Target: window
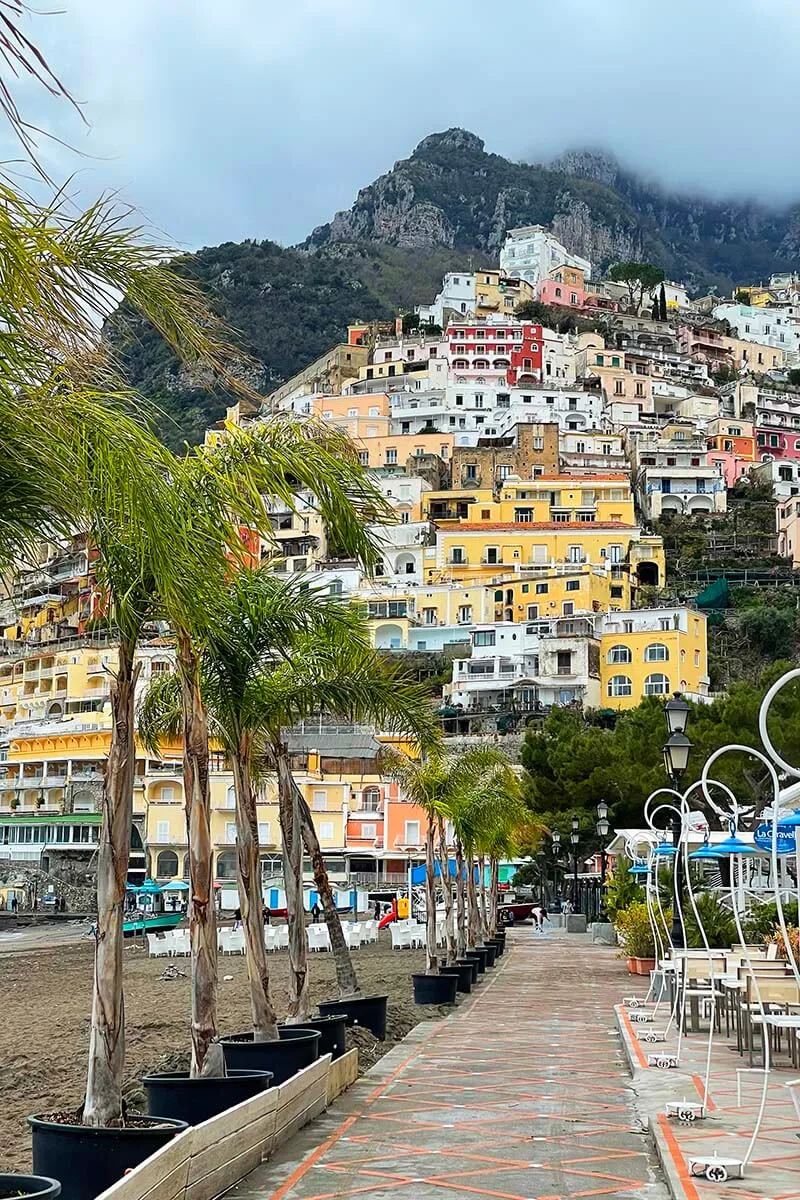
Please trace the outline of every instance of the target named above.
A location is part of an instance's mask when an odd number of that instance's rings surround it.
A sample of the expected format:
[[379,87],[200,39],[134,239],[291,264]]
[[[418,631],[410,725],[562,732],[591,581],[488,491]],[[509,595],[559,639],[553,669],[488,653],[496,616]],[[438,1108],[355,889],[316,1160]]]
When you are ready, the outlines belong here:
[[265,846],[271,843],[270,824],[269,822],[258,822],[258,837],[260,846]]
[[327,793],[323,790],[314,790],[312,798],[312,807],[313,811],[326,811],[326,805]]
[[699,651],[694,651],[694,664],[695,668],[699,668],[701,664],[701,657]]
[[662,631],[669,631],[672,626],[669,618],[659,618],[659,626]]
[[451,562],[455,565],[463,565],[466,561],[464,549],[460,547],[454,547],[451,551]]
[[156,867],[156,878],[171,879],[178,875],[178,859],[176,854],[172,851],[163,851],[158,855]]
[[581,441],[576,441],[576,453],[583,454],[586,450],[586,446],[585,442]]
[[581,583],[580,579],[572,579],[566,581],[566,591],[573,591],[580,590]]
[[617,380],[615,382],[615,386],[614,395],[623,395],[624,393],[623,381]]
[[620,367],[620,358],[617,356],[612,356],[611,363],[612,367]]
[[397,463],[397,452],[395,448],[387,448],[386,453],[385,460],[387,465],[392,465]]
[[560,287],[556,287],[555,290],[555,295],[560,298],[562,294],[562,290]]
[[420,845],[420,822],[409,820],[405,822],[404,839],[406,845]]
[[572,675],[572,651],[557,651],[557,675]]
[[[334,823],[331,821],[324,821],[319,823],[319,835],[321,839],[329,841],[333,840],[334,836]],[[364,832],[364,826],[362,826],[362,836],[370,836]]]
[[543,594],[547,594],[549,590],[549,585],[545,582],[537,582],[535,586],[535,594],[539,595]]
[[669,680],[667,676],[663,674],[653,674],[646,677],[644,687],[644,694],[647,696],[668,694],[670,690]]
[[362,811],[375,812],[380,812],[381,796],[381,790],[377,787],[369,787],[362,790],[361,801],[361,807]]
[[468,624],[472,622],[472,605],[463,605],[458,607],[458,624]]
[[570,601],[564,601],[562,604],[562,615],[566,617],[574,615],[574,602]]
[[473,635],[473,646],[494,646],[496,642],[496,634],[494,630],[485,630],[483,631],[476,631]]
[[615,675],[608,681],[608,693],[609,697],[626,697],[632,695],[632,684],[629,677],[622,675]]
[[644,658],[645,662],[663,662],[668,661],[669,657],[668,647],[662,643],[651,643],[645,649]]
[[466,463],[464,466],[464,476],[465,480],[475,480],[477,477],[477,463]]
[[622,586],[616,586],[612,585],[610,589],[610,595],[612,599],[622,599],[624,594]]
[[632,662],[632,654],[630,649],[626,646],[622,644],[616,644],[610,648],[607,657],[608,664],[626,664]]
[[169,831],[169,821],[158,821],[156,827],[156,841],[160,843],[167,842],[170,840]]
[[175,798],[175,787],[167,786],[166,787],[162,787],[159,795],[158,800],[166,803],[173,802]]
[[644,386],[641,382],[637,382],[635,388],[635,393],[637,397],[644,397]]
[[586,561],[581,545],[573,545],[568,547],[568,557],[567,561],[571,563],[581,563]]
[[229,844],[235,844],[237,840],[236,827],[236,822],[227,822],[225,825],[225,842]]
[[[377,825],[374,823],[361,823],[361,837],[365,839],[375,839],[377,835]],[[330,824],[331,828],[331,832],[330,836],[332,836],[332,821]]]
[[538,619],[539,615],[539,606],[536,604],[529,604],[527,607],[527,613],[526,620],[534,620]]

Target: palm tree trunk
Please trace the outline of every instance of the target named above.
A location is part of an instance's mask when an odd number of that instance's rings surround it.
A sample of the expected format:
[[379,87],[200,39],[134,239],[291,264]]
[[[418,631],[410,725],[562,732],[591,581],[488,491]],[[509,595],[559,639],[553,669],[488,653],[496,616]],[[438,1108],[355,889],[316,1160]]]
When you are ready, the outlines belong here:
[[289,998],[287,1024],[301,1024],[309,1019],[310,1001],[308,990],[308,958],[303,902],[302,869],[303,848],[300,817],[287,747],[279,739],[274,747],[278,784],[279,810],[282,840],[284,884],[286,892],[289,932]]
[[426,833],[426,974],[433,975],[439,975],[436,947],[436,912],[434,823],[433,816],[429,814]]
[[499,893],[499,863],[497,857],[490,857],[490,886],[489,909],[489,933],[490,937],[494,937],[497,931]]
[[305,798],[292,778],[293,787],[300,818],[303,842],[311,861],[315,884],[320,898],[329,936],[339,990],[340,999],[359,995],[361,990],[349,947],[346,942],[340,919],[311,812]]
[[463,958],[467,948],[467,935],[465,905],[465,896],[464,861],[463,846],[459,837],[455,844],[457,880],[456,887],[457,922],[457,954],[459,959]]
[[131,836],[135,758],[134,725],[135,688],[140,668],[134,665],[135,645],[124,641],[120,644],[118,670],[111,683],[112,733],[102,792],[103,813],[97,863],[97,930],[95,944],[94,979],[87,1084],[82,1123],[92,1126],[108,1126],[122,1118],[122,1076],[125,1054],[122,961],[124,908]]
[[275,1012],[271,1000],[268,968],[264,934],[257,807],[250,768],[251,740],[247,734],[242,736],[238,752],[231,757],[237,806],[236,811],[238,886],[247,961],[254,1040],[258,1042],[277,1040],[278,1034]]
[[437,822],[440,875],[442,882],[445,907],[446,964],[450,967],[455,961],[454,911],[452,889],[449,873],[449,862],[446,839],[444,819],[439,815]]
[[487,901],[485,879],[485,859],[483,855],[479,855],[477,860],[479,875],[478,889],[479,909],[479,933],[481,943],[485,942],[488,936]]
[[217,939],[212,870],[212,845],[210,827],[210,782],[207,720],[201,697],[198,660],[187,631],[179,631],[177,639],[177,659],[182,698],[184,746],[184,784],[190,871],[191,1011],[191,1036],[192,1042],[191,1077],[225,1075],[223,1052],[217,1040]]
[[479,934],[479,923],[477,897],[475,879],[475,861],[473,856],[470,852],[467,856],[467,896],[468,918],[468,949],[474,949],[477,945]]

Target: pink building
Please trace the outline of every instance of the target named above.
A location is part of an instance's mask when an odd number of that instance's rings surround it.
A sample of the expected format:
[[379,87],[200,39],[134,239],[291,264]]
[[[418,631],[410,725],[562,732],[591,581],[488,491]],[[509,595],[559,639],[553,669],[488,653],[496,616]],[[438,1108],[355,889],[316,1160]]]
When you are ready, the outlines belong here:
[[777,513],[778,535],[778,553],[792,559],[792,565],[796,567],[800,566],[800,498],[793,496],[778,507]]
[[582,308],[586,300],[586,293],[584,285],[584,275],[581,270],[567,265],[562,265],[552,269],[547,278],[540,280],[536,286],[537,298],[546,305],[575,308]]
[[707,462],[709,466],[714,466],[723,475],[727,489],[732,488],[739,479],[746,475],[754,465],[752,459],[745,459],[740,457],[734,452],[714,449],[710,449],[707,454]]

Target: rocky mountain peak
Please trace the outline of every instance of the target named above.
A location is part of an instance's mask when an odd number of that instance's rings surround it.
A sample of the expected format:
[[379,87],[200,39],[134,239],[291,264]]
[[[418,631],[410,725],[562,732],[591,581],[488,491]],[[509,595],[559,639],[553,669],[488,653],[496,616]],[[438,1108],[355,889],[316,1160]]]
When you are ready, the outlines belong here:
[[550,163],[550,170],[572,176],[595,181],[611,187],[616,183],[621,172],[620,164],[612,154],[600,149],[573,149],[561,154]]
[[471,132],[458,127],[454,127],[444,131],[429,135],[420,142],[412,153],[411,158],[425,158],[433,156],[438,150],[458,151],[468,154],[485,152],[485,143],[481,138]]

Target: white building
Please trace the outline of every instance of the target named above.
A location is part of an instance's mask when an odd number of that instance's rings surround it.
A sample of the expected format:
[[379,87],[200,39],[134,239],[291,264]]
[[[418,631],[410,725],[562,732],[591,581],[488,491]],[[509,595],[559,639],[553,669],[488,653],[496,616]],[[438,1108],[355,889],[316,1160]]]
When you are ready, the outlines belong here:
[[753,474],[759,481],[771,483],[777,504],[784,503],[796,495],[800,494],[800,461],[790,459],[770,458],[753,467]]
[[419,316],[421,323],[432,323],[444,328],[446,323],[446,313],[454,312],[466,315],[474,313],[476,302],[476,277],[474,273],[451,272],[444,275],[442,288],[431,305],[416,306],[415,311]]
[[708,463],[707,448],[705,438],[664,439],[658,430],[639,434],[632,442],[632,461],[637,502],[645,520],[654,521],[667,512],[688,515],[700,513],[723,512],[727,511],[727,493],[725,479],[719,467]]
[[560,439],[561,472],[579,475],[586,475],[598,472],[629,472],[630,465],[622,433],[591,430],[583,432],[570,432],[562,433]]
[[500,268],[509,275],[522,278],[534,285],[548,278],[550,271],[559,266],[567,265],[583,271],[585,280],[589,280],[591,276],[591,263],[580,256],[570,253],[543,225],[533,225],[509,230],[500,255]]
[[800,353],[800,322],[790,309],[784,308],[778,309],[733,303],[725,303],[715,306],[713,315],[718,319],[728,321],[732,328],[733,334],[741,340],[774,347],[783,351],[788,361],[795,361]]

